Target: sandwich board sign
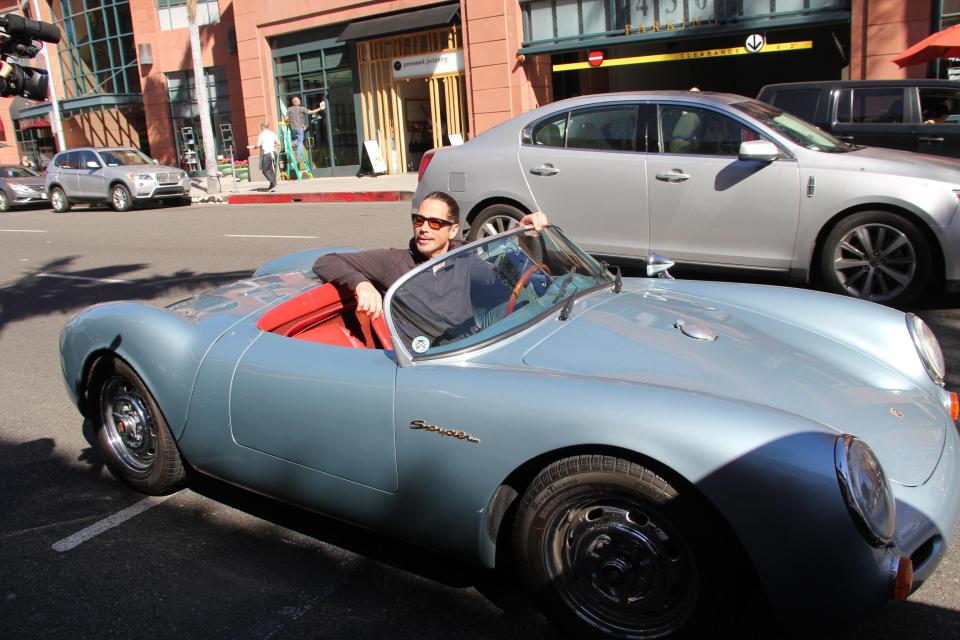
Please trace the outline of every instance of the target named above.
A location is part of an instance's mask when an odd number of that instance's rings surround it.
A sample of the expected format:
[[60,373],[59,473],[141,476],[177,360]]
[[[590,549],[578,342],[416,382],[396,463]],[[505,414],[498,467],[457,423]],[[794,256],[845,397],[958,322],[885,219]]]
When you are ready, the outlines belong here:
[[364,140],[364,147],[370,160],[372,169],[374,174],[382,174],[387,173],[387,166],[382,154],[378,140],[373,139],[371,140]]

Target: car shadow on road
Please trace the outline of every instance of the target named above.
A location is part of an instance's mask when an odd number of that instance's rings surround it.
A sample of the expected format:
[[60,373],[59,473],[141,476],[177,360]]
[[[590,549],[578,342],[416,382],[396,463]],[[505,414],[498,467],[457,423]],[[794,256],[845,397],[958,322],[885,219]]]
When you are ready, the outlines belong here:
[[233,271],[202,273],[186,270],[134,278],[128,277],[150,266],[144,263],[123,264],[87,269],[75,269],[71,266],[78,260],[78,256],[66,256],[46,262],[27,271],[14,282],[0,289],[0,331],[8,324],[33,317],[78,310],[97,303],[129,299],[150,300],[176,292],[182,292],[185,296],[219,285],[251,276],[249,271]]

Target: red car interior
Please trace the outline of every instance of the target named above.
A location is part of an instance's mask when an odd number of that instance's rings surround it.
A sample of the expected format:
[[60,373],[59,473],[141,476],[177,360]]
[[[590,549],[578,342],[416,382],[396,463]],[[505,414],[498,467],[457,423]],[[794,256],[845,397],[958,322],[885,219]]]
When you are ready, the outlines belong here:
[[259,320],[257,327],[261,330],[288,337],[336,346],[392,350],[393,346],[383,315],[371,322],[368,313],[356,313],[356,300],[351,295],[343,299],[336,287],[331,284],[322,284],[272,309]]

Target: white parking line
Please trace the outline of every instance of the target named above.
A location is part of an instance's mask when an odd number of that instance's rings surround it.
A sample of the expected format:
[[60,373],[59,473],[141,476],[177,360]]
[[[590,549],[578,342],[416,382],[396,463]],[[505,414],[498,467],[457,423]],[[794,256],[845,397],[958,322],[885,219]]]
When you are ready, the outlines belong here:
[[95,523],[76,533],[53,544],[52,547],[55,551],[64,552],[72,549],[93,537],[108,530],[145,511],[160,504],[176,494],[165,496],[154,496],[148,497],[133,505]]
[[254,235],[232,234],[225,234],[224,237],[243,238],[262,238],[285,239],[319,239],[319,236],[297,235]]
[[11,232],[34,233],[45,233],[48,231],[44,230],[22,229],[0,229],[0,232]]
[[95,278],[93,277],[77,276],[61,274],[43,273],[38,273],[37,277],[55,278],[73,280],[97,282],[111,284],[129,284],[133,281],[120,279]]

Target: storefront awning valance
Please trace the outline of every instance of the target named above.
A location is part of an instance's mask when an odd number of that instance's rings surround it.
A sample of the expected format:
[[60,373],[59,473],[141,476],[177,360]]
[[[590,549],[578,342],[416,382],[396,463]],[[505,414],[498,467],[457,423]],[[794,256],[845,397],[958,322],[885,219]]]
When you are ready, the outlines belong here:
[[13,115],[13,110],[11,107],[11,118],[17,120],[27,118],[32,118],[45,115],[49,113],[51,109],[49,102],[36,103],[24,100],[27,104],[18,108],[16,115]]
[[345,28],[338,38],[338,41],[348,41],[368,39],[450,25],[458,15],[460,8],[459,3],[453,3],[405,12],[352,23]]

